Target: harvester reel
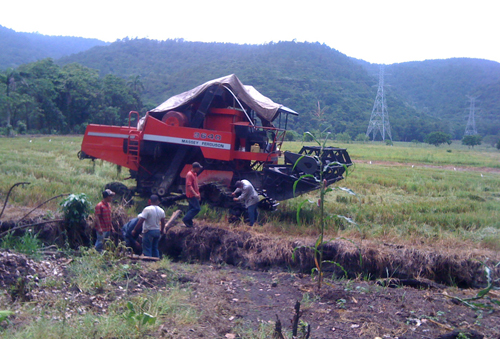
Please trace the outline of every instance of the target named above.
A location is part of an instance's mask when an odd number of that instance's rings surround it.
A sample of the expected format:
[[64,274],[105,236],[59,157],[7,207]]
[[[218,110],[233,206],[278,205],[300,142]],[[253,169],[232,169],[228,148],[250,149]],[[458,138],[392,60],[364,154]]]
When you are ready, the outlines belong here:
[[295,168],[298,172],[302,172],[306,174],[310,174],[314,175],[314,173],[318,172],[320,168],[318,159],[312,156],[302,154],[294,153],[286,151],[285,154],[285,158],[287,162],[295,166]]

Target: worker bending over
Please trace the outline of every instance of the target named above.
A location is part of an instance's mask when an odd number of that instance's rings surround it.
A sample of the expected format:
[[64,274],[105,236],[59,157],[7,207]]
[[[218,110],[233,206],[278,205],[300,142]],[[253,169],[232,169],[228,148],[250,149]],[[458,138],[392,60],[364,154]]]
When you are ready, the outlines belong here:
[[231,194],[234,196],[241,192],[241,196],[233,198],[234,201],[239,201],[243,202],[244,206],[247,208],[249,216],[250,226],[253,226],[256,221],[257,223],[258,217],[258,213],[257,206],[258,208],[259,199],[258,195],[255,189],[251,183],[247,180],[243,180],[235,182],[236,190]]
[[122,233],[125,240],[126,246],[127,248],[131,248],[135,254],[140,255],[142,252],[142,246],[140,240],[140,233],[142,233],[142,227],[137,230],[139,231],[134,234],[136,235],[132,235],[132,232],[137,224],[139,220],[139,218],[143,215],[139,214],[138,217],[134,218],[127,223],[122,227]]

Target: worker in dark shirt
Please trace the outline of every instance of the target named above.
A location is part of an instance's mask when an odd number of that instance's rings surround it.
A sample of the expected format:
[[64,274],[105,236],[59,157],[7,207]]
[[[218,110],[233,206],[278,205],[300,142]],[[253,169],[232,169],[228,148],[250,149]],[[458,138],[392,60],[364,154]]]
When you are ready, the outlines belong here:
[[140,213],[138,217],[131,220],[122,227],[122,232],[125,239],[126,246],[133,249],[134,253],[140,255],[142,252],[142,246],[140,241],[140,236],[142,233],[142,227],[135,233],[135,237],[132,233],[132,232],[137,224],[141,215]]

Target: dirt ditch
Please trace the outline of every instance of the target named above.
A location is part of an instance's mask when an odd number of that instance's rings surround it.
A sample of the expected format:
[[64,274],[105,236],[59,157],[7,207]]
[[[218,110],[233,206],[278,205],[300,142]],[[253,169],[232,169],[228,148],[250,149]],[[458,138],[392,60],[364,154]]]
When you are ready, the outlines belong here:
[[[425,279],[441,284],[463,288],[484,288],[487,284],[485,272],[485,265],[491,269],[491,279],[500,279],[500,266],[494,267],[500,260],[500,253],[486,250],[452,249],[395,244],[365,240],[340,238],[324,244],[324,260],[331,262],[324,265],[324,270],[329,277],[352,279],[362,277],[369,280],[382,279]],[[314,267],[314,251],[310,248],[316,239],[302,240],[292,240],[272,235],[264,235],[250,229],[215,227],[201,220],[200,226],[193,229],[174,225],[160,240],[160,252],[178,261],[225,264],[247,269],[264,271],[275,268],[290,270],[309,274]],[[51,221],[39,216],[33,219],[27,220],[26,224],[34,223],[38,224],[35,231],[45,244],[63,246],[66,239],[62,235],[65,225],[61,222]],[[79,234],[83,246],[92,246],[92,232],[88,223],[80,225]],[[118,229],[126,222],[126,215],[118,212],[113,217]],[[5,221],[0,225],[0,233],[20,225],[13,222]],[[15,230],[14,235],[21,236],[27,228]],[[120,241],[121,235],[115,234],[115,242]]]
[[[496,279],[500,278],[500,267],[494,267],[500,260],[499,253],[475,254],[470,251],[453,251],[420,249],[407,246],[384,243],[377,243],[365,240],[359,243],[348,239],[338,239],[324,245],[324,260],[334,262],[325,264],[324,271],[341,279],[347,273],[349,278],[363,277],[367,279],[389,278],[398,279],[428,279],[440,284],[456,286],[463,288],[479,288],[487,286],[485,265],[491,268],[491,278]],[[175,259],[190,262],[200,262],[223,263],[253,270],[267,270],[278,267],[309,274],[314,267],[314,251],[306,246],[312,246],[313,242],[283,240],[277,237],[267,237],[253,232],[223,229],[205,225],[194,229],[175,227],[170,229],[160,242],[162,252]]]

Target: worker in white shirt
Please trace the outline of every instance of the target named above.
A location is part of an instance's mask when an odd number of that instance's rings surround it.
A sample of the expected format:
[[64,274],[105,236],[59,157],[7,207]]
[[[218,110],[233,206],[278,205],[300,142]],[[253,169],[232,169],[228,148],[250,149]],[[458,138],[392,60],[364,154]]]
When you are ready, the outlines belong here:
[[257,223],[258,217],[258,213],[257,206],[258,208],[259,199],[258,195],[255,189],[251,183],[247,180],[243,180],[235,182],[236,190],[231,194],[234,196],[241,192],[241,196],[233,198],[234,201],[241,201],[247,209],[249,214],[250,226],[253,226],[256,221]]

